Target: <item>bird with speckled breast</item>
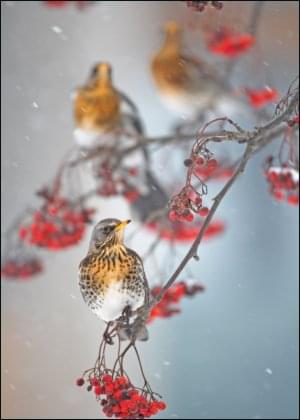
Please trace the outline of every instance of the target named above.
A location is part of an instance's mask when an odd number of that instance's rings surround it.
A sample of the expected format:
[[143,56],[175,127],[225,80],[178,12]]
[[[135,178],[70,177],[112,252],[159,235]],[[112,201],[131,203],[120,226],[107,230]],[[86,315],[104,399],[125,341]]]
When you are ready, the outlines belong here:
[[[117,219],[104,219],[97,224],[93,231],[87,255],[81,262],[79,268],[79,284],[84,301],[88,304],[93,313],[110,325],[124,315],[124,311],[135,311],[149,301],[149,289],[142,261],[136,252],[126,247],[123,242],[124,234],[124,228],[129,224],[130,220],[121,221]],[[143,340],[147,339],[147,332],[145,329],[140,334],[139,339]]]

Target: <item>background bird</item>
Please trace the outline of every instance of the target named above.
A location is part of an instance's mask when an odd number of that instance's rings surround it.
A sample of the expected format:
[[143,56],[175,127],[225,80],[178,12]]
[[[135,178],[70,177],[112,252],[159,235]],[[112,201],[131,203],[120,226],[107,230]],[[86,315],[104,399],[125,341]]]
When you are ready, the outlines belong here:
[[98,63],[93,69],[86,85],[78,89],[74,98],[74,114],[75,124],[74,137],[78,145],[83,148],[92,148],[106,141],[110,141],[116,137],[116,134],[123,130],[132,130],[138,134],[141,134],[143,130],[137,107],[126,95],[115,88],[112,81],[112,69],[109,63]]
[[165,38],[162,46],[152,59],[151,69],[153,77],[161,99],[166,107],[177,114],[193,118],[201,111],[207,108],[211,108],[224,99],[228,100],[229,94],[232,95],[229,88],[212,67],[195,57],[187,55],[184,48],[183,43],[182,28],[175,22],[171,21],[166,23],[164,28],[165,32]]
[[[104,219],[97,224],[94,229],[92,235],[87,256],[81,262],[79,268],[79,284],[83,298],[94,314],[106,322],[110,323],[117,320],[124,315],[124,311],[135,311],[149,301],[149,289],[142,261],[138,254],[125,246],[123,242],[124,229],[131,220],[122,221],[115,219]],[[147,339],[147,330],[144,328],[139,334],[137,338],[142,340]],[[127,332],[125,328],[121,338],[130,338],[130,327]]]
[[[141,195],[135,202],[131,204],[132,215],[141,221],[145,221],[152,212],[163,207],[167,204],[168,198],[162,187],[151,172],[150,163],[150,158],[146,148],[143,144],[144,130],[142,122],[137,108],[133,101],[122,92],[118,90],[113,86],[112,79],[112,71],[111,66],[107,63],[100,63],[95,65],[90,75],[88,83],[83,87],[79,89],[74,100],[74,113],[76,128],[74,131],[74,135],[77,142],[82,148],[93,148],[99,145],[115,143],[116,148],[121,148],[126,146],[126,138],[119,139],[120,132],[127,130],[138,135],[141,148],[135,153],[123,160],[129,166],[139,166],[143,169],[140,172],[141,181],[145,187]],[[128,140],[132,143],[132,138]]]

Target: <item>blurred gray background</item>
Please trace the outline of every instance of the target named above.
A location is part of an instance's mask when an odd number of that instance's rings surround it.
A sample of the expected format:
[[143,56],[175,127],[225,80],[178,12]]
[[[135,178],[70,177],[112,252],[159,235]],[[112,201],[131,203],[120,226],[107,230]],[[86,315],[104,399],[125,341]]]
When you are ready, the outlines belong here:
[[[255,419],[298,418],[298,244],[298,209],[272,200],[262,175],[262,162],[265,156],[277,150],[278,143],[265,150],[250,163],[245,175],[239,180],[223,203],[218,215],[229,226],[224,236],[203,244],[200,249],[200,262],[191,262],[189,273],[206,285],[205,293],[183,303],[183,313],[169,320],[157,320],[151,327],[151,341],[139,346],[152,387],[163,395],[169,407],[159,418],[222,419],[232,418]],[[149,70],[149,59],[161,42],[161,24],[172,17],[186,24],[205,18],[187,9],[184,2],[98,2],[82,12],[72,5],[62,9],[50,10],[42,2],[2,1],[2,233],[19,212],[29,204],[38,205],[34,192],[52,177],[62,156],[72,145],[72,118],[71,91],[86,80],[92,65],[101,59],[113,63],[115,84],[131,96],[140,108],[149,135],[167,134],[174,119],[162,106],[155,92]],[[13,419],[82,418],[101,419],[100,409],[92,395],[74,386],[75,379],[95,361],[101,331],[100,323],[85,306],[77,285],[77,266],[87,250],[88,234],[80,246],[60,253],[44,253],[47,264],[46,273],[23,283],[2,280],[2,418]],[[255,86],[268,83],[277,87],[282,94],[298,72],[298,2],[266,2],[259,30],[260,50],[244,58],[234,73],[234,82]],[[244,28],[253,2],[226,2],[218,20],[227,12],[233,27]],[[116,212],[115,216],[120,218],[129,216],[129,208],[120,200],[115,199],[99,205],[98,219]],[[201,54],[204,50],[199,31],[186,35],[192,47]],[[161,178],[169,176],[161,164],[156,168]],[[176,261],[166,265],[166,275],[172,273]],[[141,241],[135,241],[134,248],[140,253]],[[143,242],[150,240],[146,230],[143,234]],[[150,279],[152,266],[145,266]],[[131,359],[133,376],[137,369]],[[137,227],[132,224],[129,234]],[[239,123],[250,124],[246,119]]]

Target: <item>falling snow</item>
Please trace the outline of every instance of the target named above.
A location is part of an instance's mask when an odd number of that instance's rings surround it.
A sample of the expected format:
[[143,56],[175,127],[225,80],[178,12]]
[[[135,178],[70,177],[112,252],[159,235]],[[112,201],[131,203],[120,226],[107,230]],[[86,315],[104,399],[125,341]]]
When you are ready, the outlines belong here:
[[61,28],[58,26],[52,26],[52,28],[50,29],[54,30],[52,31],[58,34],[61,34],[63,32],[62,28]]

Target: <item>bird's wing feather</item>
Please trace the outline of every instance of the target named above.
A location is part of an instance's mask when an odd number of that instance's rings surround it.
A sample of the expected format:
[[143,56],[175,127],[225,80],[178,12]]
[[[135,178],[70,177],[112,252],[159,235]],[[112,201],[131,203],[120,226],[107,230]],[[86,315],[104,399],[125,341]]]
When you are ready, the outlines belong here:
[[[89,280],[90,272],[89,268],[91,261],[92,263],[92,256],[90,255],[88,255],[80,262],[79,267],[79,284],[83,283],[84,284],[85,283],[88,278]],[[80,288],[84,301],[87,302],[87,295],[82,291],[81,286]]]
[[130,254],[135,258],[136,258],[140,265],[140,267],[142,271],[143,281],[145,289],[145,303],[147,303],[149,302],[150,292],[148,281],[145,272],[143,262],[139,255],[134,251],[131,249],[127,248],[127,252]]

